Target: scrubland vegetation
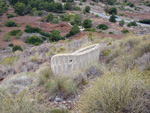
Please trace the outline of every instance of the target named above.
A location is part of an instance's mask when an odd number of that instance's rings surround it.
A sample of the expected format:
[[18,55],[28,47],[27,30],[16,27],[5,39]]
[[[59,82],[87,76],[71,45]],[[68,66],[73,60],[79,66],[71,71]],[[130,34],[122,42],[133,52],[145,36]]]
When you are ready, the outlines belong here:
[[[146,0],[137,2],[138,1],[124,0],[119,2],[116,0],[94,0],[90,1],[84,0],[79,1],[69,0],[56,1],[52,0],[0,0],[0,21],[3,25],[0,25],[0,35],[2,39],[0,39],[0,113],[73,113],[143,113],[150,113],[150,35],[140,35],[143,34],[148,34],[150,29],[148,27],[150,20],[145,18],[149,17],[142,12],[137,13],[141,10],[143,5],[145,8],[144,12],[149,11],[150,2]],[[95,44],[100,43],[100,52],[99,61],[86,66],[86,68],[77,70],[72,73],[63,73],[58,76],[53,74],[51,67],[51,59],[53,55],[58,54],[70,53],[89,45]],[[100,15],[91,13],[96,10],[102,14]],[[101,15],[109,17],[104,19]],[[25,20],[27,18],[31,19],[31,21]],[[146,27],[142,27],[146,24]]]
[[[86,70],[77,72],[72,75],[67,75],[55,76],[52,72],[49,65],[41,67],[36,73],[29,74],[27,75],[31,75],[30,81],[34,81],[34,85],[29,87],[35,87],[35,83],[37,87],[41,89],[41,90],[38,94],[37,98],[35,98],[35,94],[32,91],[30,94],[25,92],[27,89],[20,93],[15,96],[11,93],[6,95],[4,91],[10,91],[2,88],[1,95],[0,108],[1,112],[7,112],[11,111],[16,112],[47,112],[55,109],[49,108],[42,104],[42,102],[48,96],[51,102],[56,101],[57,98],[64,100],[70,99],[80,96],[75,105],[74,110],[84,113],[99,112],[110,112],[114,113],[119,112],[125,113],[130,112],[138,112],[149,113],[149,108],[150,76],[149,78],[150,70],[150,61],[150,36],[135,36],[131,35],[124,39],[118,40],[106,39],[104,38],[100,40],[106,45],[101,45],[100,62],[97,64],[92,64],[87,66]],[[61,113],[68,112],[68,110],[59,108],[54,110],[57,110]],[[98,40],[91,35],[92,40],[89,40],[93,43],[97,43]],[[56,48],[52,46],[50,55],[55,54]],[[19,61],[15,57],[9,61],[13,66],[13,62]],[[31,58],[34,62],[38,60],[38,54]],[[5,82],[14,80],[16,79],[10,79],[3,81]],[[12,81],[13,85],[21,83],[19,82],[13,82]],[[43,92],[47,96],[42,98]],[[64,46],[61,50],[65,51]],[[33,107],[29,104],[34,104]],[[65,43],[70,43],[69,41]]]

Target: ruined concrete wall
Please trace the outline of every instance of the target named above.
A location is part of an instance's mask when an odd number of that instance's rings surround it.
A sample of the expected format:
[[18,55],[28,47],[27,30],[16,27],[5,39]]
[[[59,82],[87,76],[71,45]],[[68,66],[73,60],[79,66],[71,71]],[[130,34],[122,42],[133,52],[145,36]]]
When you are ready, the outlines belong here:
[[99,61],[99,57],[100,51],[99,46],[100,48],[99,44],[94,44],[96,45],[92,45],[79,50],[73,53],[67,54],[60,54],[54,55],[51,59],[51,68],[54,74],[59,75],[57,74],[61,74],[75,72],[76,70],[85,69],[86,67],[87,66],[92,63],[97,62]]

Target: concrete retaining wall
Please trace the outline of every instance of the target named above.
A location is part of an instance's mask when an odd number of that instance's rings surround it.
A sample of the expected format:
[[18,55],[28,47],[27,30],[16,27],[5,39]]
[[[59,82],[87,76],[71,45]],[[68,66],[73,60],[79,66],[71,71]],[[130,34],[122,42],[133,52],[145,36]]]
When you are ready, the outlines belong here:
[[67,54],[60,54],[54,55],[51,59],[51,68],[54,74],[58,75],[59,74],[70,73],[76,71],[76,70],[85,69],[86,67],[87,66],[92,63],[97,62],[99,61],[100,47],[100,45],[98,44],[94,44],[96,45],[92,45],[81,49],[73,53]]

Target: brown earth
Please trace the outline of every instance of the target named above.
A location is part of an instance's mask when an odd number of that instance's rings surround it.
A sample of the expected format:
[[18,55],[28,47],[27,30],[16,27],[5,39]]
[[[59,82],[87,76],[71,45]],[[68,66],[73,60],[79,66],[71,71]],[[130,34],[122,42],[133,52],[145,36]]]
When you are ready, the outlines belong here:
[[[41,17],[29,16],[20,16],[9,19],[10,20],[14,20],[17,24],[21,26],[22,27],[8,27],[4,26],[6,20],[8,20],[6,15],[5,13],[3,17],[2,15],[2,22],[1,24],[3,27],[0,26],[1,31],[0,34],[0,44],[2,47],[7,46],[10,42],[4,42],[3,39],[4,35],[8,33],[10,31],[14,29],[19,29],[23,31],[25,28],[26,24],[28,24],[32,26],[33,27],[38,27],[42,29],[42,30],[46,32],[50,32],[54,29],[59,30],[62,36],[65,36],[70,30],[71,26],[66,22],[62,22],[58,24],[48,23],[46,22],[42,23],[44,22],[40,22]],[[16,45],[24,44],[24,42],[20,40],[16,40],[15,38],[11,38],[11,42],[11,43],[18,44]]]

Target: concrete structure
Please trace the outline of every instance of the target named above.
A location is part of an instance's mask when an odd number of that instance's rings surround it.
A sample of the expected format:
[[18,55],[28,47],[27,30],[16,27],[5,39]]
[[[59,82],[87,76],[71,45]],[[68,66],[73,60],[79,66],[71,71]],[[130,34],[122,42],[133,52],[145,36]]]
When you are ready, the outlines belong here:
[[99,61],[100,47],[100,45],[98,44],[94,44],[96,45],[92,45],[81,49],[73,53],[67,54],[60,54],[54,55],[51,59],[51,68],[54,74],[56,74],[56,75],[74,72],[78,70],[85,69],[88,65],[92,63],[97,62]]

